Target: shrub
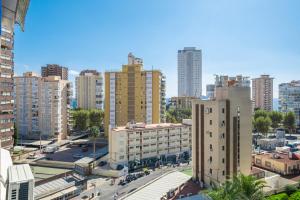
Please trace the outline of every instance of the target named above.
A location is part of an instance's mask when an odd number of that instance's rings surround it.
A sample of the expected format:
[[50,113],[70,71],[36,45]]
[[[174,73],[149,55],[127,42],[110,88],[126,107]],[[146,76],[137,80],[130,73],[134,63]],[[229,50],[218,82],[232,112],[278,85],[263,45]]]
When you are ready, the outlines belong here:
[[289,200],[299,200],[300,198],[300,191],[298,191],[294,193],[290,196]]
[[285,187],[285,191],[289,196],[297,191],[297,187],[293,185],[286,185]]
[[267,198],[267,200],[288,200],[289,198],[287,194],[285,193],[281,193],[279,194],[273,195]]

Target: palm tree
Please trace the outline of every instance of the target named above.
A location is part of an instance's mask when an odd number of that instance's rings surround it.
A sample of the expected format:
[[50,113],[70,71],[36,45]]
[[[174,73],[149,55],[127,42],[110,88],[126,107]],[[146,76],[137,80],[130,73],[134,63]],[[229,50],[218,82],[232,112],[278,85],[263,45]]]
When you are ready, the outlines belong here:
[[261,180],[257,180],[255,177],[251,176],[246,176],[242,174],[237,176],[236,176],[231,180],[227,180],[225,183],[218,187],[214,187],[208,194],[209,197],[213,200],[265,200],[264,196],[263,189],[265,186],[265,182]]
[[95,153],[96,147],[95,149],[96,142],[96,138],[98,138],[100,134],[99,127],[95,126],[92,126],[90,129],[90,134],[93,139],[93,158],[95,163]]

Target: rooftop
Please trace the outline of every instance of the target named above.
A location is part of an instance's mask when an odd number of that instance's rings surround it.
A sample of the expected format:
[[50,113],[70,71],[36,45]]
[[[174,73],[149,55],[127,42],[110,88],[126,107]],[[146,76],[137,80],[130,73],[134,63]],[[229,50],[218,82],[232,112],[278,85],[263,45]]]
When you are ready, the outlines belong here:
[[270,159],[278,162],[289,163],[299,163],[300,161],[300,160],[294,159],[290,159],[288,154],[281,153],[277,153],[271,154],[272,153],[268,153],[264,154],[259,154],[255,155],[255,158],[259,158]]
[[130,126],[124,126],[113,128],[112,130],[117,132],[118,131],[130,130],[134,130],[151,129],[166,128],[179,127],[184,125],[186,124],[178,123],[179,124],[171,123],[167,123],[153,124],[137,123],[133,124],[128,125]]
[[34,177],[31,171],[29,164],[23,164],[21,165],[14,165],[8,168],[8,172],[9,182],[17,183],[21,182],[25,182],[29,180],[34,180]]
[[139,189],[138,189],[130,195],[129,195],[124,198],[121,199],[126,200],[137,200],[135,199],[144,200],[160,200],[170,189],[174,189],[180,186],[185,183],[189,180],[191,179],[191,177],[183,173],[176,171],[174,171],[155,180],[147,185],[143,186]]

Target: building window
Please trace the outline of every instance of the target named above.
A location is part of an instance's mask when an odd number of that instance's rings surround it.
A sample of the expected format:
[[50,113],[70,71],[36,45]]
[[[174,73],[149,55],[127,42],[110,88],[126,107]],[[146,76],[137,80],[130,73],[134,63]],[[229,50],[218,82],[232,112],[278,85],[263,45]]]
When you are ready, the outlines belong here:
[[225,113],[225,108],[222,108],[222,113]]
[[209,108],[209,112],[212,113],[212,108]]
[[212,120],[210,120],[210,125],[212,125]]
[[225,159],[223,157],[222,162],[223,163],[225,163]]
[[210,167],[210,173],[212,176],[212,169]]
[[256,164],[261,164],[261,159],[256,159]]
[[210,163],[212,163],[212,156],[210,156]]
[[222,174],[224,177],[225,175],[225,171],[223,169]]
[[214,150],[213,149],[212,144],[210,144],[210,151]]
[[212,137],[212,132],[209,133],[210,137]]
[[222,150],[224,151],[225,150],[225,146],[222,146]]

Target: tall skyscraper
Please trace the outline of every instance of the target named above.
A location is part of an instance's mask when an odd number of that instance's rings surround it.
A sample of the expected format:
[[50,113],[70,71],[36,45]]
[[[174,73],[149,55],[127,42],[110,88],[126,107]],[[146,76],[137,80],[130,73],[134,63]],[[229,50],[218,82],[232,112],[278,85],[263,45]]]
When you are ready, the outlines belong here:
[[296,119],[296,124],[299,128],[300,126],[300,80],[296,81],[293,81],[289,83],[283,83],[279,85],[279,111],[285,113],[290,112],[290,111],[295,113]]
[[209,100],[210,99],[214,98],[215,94],[214,95],[215,91],[215,85],[213,84],[207,84],[206,87],[206,96]]
[[121,72],[105,72],[105,125],[106,135],[108,132],[108,127],[124,126],[129,122],[133,121],[138,122],[144,122],[148,124],[164,122],[165,120],[164,114],[165,110],[165,76],[158,70],[143,70],[142,59],[136,58],[130,53],[128,56],[128,65],[123,65]]
[[0,147],[9,149],[13,147],[13,137],[14,133],[13,124],[13,84],[14,66],[13,57],[14,35],[14,27],[15,23],[19,24],[22,30],[24,30],[24,26],[25,18],[29,4],[30,0],[1,0],[1,38],[0,45],[1,43],[0,57],[1,55],[0,62]]
[[202,94],[202,51],[198,50],[194,47],[186,47],[182,50],[178,50],[178,96],[191,96],[199,98],[201,98]]
[[251,129],[252,125],[251,116],[251,104],[249,80],[241,76],[235,78],[226,76],[216,77],[216,95],[214,100],[193,100],[192,117],[192,146],[193,178],[200,181],[206,185],[214,183],[223,183],[228,178],[232,178],[232,176],[239,173],[250,174],[251,166],[251,152],[252,138]]
[[254,107],[257,108],[263,109],[267,111],[272,111],[273,109],[273,78],[272,78],[268,75],[262,75],[258,78],[256,78],[252,79],[252,98],[254,101]]
[[71,87],[71,83],[66,80],[61,80],[59,76],[49,76],[47,77],[43,77],[41,83],[40,87],[39,104],[39,128],[43,137],[50,138],[65,139],[68,133],[70,123],[69,122],[70,97],[72,96]]
[[45,66],[41,67],[41,71],[42,77],[53,76],[60,76],[61,80],[68,80],[68,68],[60,66],[61,65],[53,64],[48,64]]
[[41,77],[33,72],[26,72],[22,76],[14,77],[14,90],[15,98],[14,96],[15,104],[15,111],[14,109],[15,117],[15,121],[18,132],[19,135],[23,138],[39,133],[39,100],[41,81]]
[[102,109],[103,107],[103,79],[102,74],[98,72],[95,70],[85,70],[80,73],[80,74],[76,79],[76,94],[77,104],[78,108],[89,109]]

